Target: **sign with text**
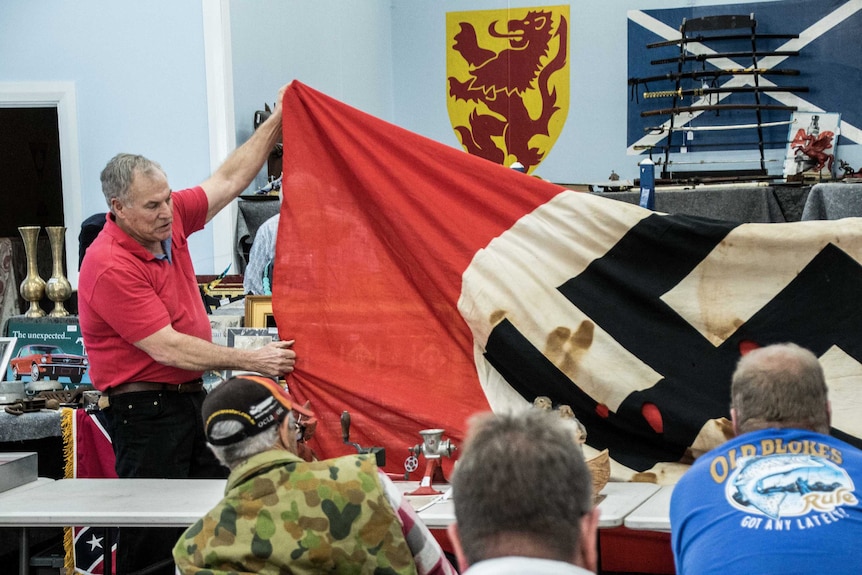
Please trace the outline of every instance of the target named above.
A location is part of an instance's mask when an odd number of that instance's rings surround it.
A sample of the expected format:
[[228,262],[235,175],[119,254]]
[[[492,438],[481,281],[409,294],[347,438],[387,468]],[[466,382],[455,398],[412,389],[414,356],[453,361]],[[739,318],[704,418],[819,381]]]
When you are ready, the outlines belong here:
[[31,381],[42,380],[54,380],[63,383],[67,388],[70,384],[91,383],[87,372],[89,366],[77,316],[71,316],[64,318],[27,318],[22,315],[8,319],[6,330],[6,336],[18,338],[3,379]]

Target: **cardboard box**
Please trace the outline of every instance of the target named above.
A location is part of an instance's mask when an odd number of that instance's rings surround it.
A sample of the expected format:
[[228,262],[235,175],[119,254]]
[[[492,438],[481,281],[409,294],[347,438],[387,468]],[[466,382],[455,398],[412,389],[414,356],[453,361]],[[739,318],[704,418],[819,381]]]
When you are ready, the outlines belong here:
[[13,488],[36,480],[38,476],[37,463],[37,453],[33,452],[22,452],[18,453],[0,453],[0,493]]

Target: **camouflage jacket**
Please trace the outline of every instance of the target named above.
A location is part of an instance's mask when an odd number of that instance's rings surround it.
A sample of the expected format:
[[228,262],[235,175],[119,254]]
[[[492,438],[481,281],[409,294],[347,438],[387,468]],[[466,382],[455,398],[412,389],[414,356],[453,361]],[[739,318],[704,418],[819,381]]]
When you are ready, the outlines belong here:
[[384,493],[373,456],[353,455],[321,461],[307,462],[286,451],[271,450],[254,456],[233,470],[229,478],[223,500],[181,536],[173,551],[178,572],[183,574],[220,575],[251,573],[274,574],[417,574],[413,557],[403,534],[401,525]]

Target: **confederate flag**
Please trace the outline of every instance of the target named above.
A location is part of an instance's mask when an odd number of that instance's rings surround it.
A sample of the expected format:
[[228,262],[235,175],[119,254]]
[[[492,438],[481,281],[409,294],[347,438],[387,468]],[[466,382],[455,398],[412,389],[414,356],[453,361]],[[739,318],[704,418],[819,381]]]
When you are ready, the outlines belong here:
[[[103,416],[100,412],[90,413],[83,409],[63,408],[61,414],[61,425],[64,446],[65,478],[117,478],[114,468],[115,458],[110,438],[106,430]],[[104,560],[106,547],[110,544],[113,561],[111,572],[116,573],[115,557],[118,534],[117,528],[85,526],[65,528],[64,544],[66,572],[71,574],[96,575],[104,574]]]

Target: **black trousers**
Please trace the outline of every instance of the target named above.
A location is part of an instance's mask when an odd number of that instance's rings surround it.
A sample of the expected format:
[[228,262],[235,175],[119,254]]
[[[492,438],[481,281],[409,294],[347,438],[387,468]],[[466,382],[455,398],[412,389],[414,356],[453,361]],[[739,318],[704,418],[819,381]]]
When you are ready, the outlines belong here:
[[[116,461],[116,472],[120,478],[226,478],[229,471],[219,463],[206,444],[200,408],[207,392],[181,393],[173,391],[144,391],[110,396],[110,405],[106,410]],[[132,575],[139,571],[149,574],[174,575],[175,569],[172,558],[172,550],[184,528],[121,528],[118,541],[117,560],[118,575]]]

